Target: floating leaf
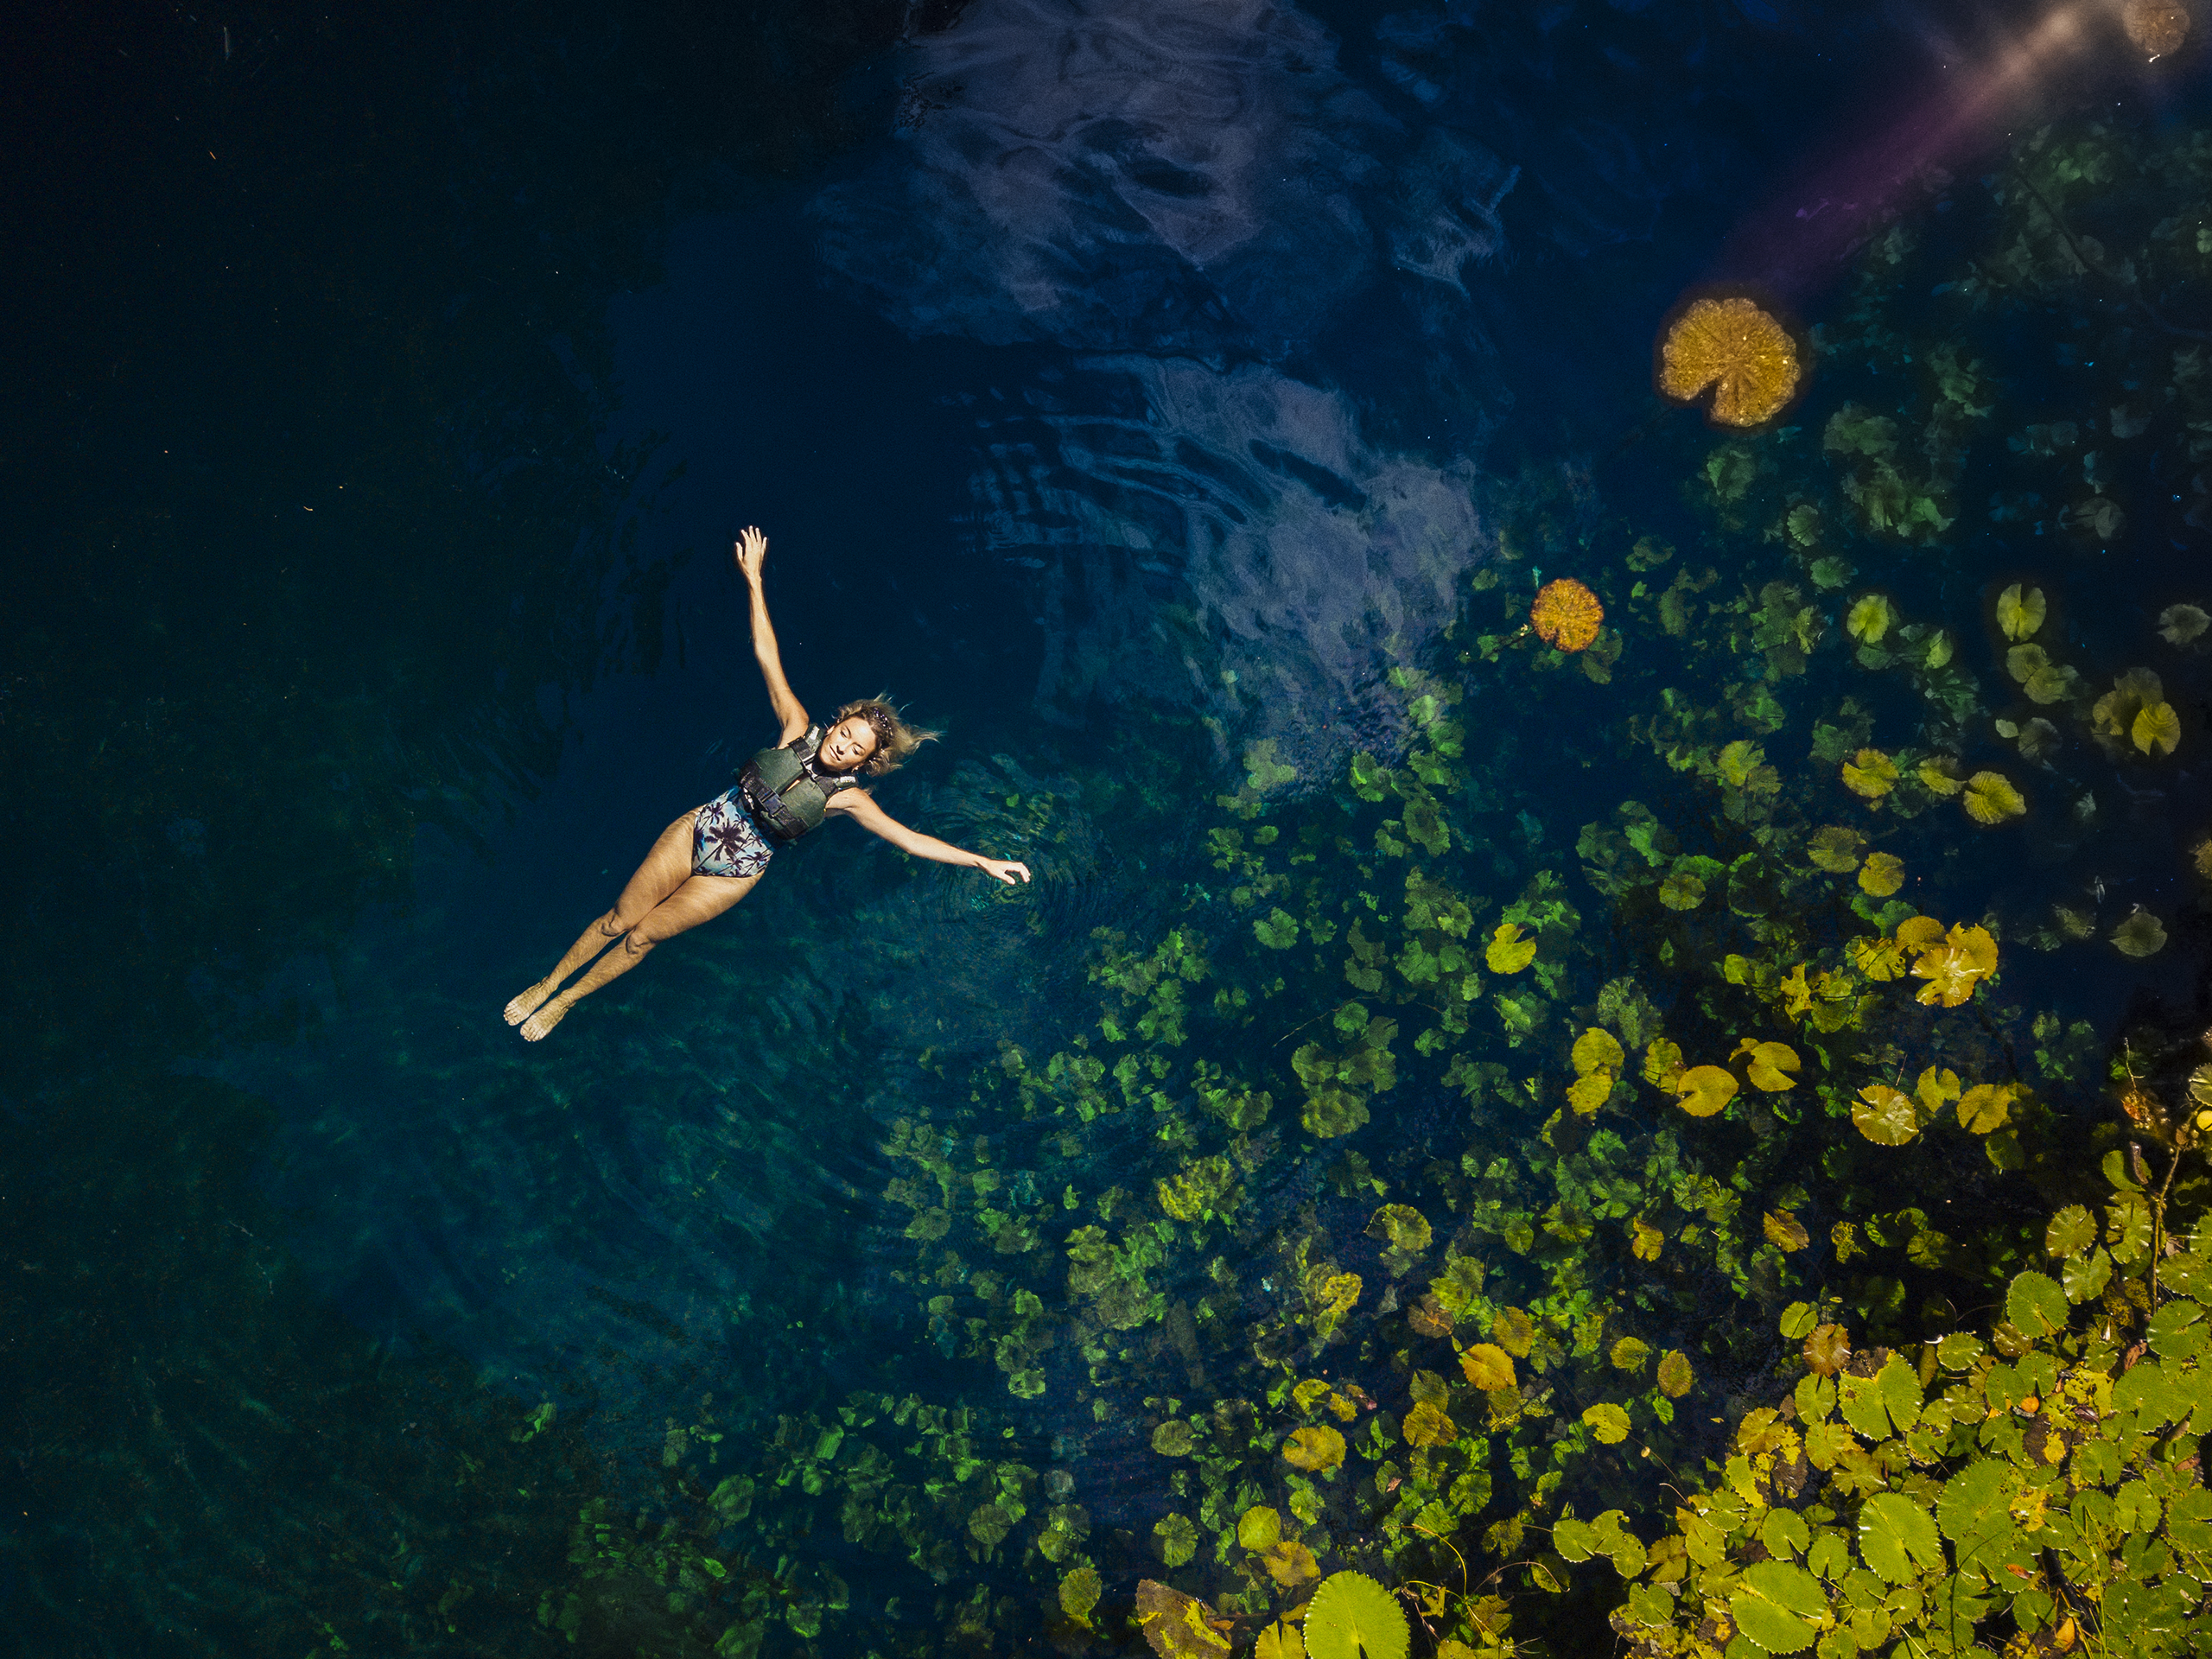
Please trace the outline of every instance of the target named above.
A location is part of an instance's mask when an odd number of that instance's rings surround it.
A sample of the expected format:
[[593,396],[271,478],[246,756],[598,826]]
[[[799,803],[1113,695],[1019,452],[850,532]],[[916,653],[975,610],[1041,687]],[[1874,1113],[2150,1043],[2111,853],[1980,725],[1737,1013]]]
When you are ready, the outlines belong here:
[[1670,1040],[1662,1038],[1653,1040],[1647,1048],[1642,1074],[1645,1081],[1670,1092],[1675,1092],[1684,1071],[1680,1046]]
[[1084,1565],[1064,1576],[1058,1587],[1058,1599],[1062,1611],[1074,1624],[1089,1627],[1090,1615],[1101,1598],[1103,1586],[1095,1567]]
[[1793,1301],[1784,1308],[1777,1325],[1782,1336],[1788,1340],[1798,1340],[1808,1336],[1819,1324],[1818,1316],[1812,1305],[1803,1301]]
[[1458,1439],[1458,1430],[1452,1419],[1434,1404],[1421,1401],[1407,1413],[1400,1429],[1408,1445],[1420,1446],[1448,1445]]
[[1179,1418],[1172,1418],[1157,1426],[1151,1437],[1151,1447],[1157,1454],[1174,1458],[1189,1456],[1195,1446],[1194,1437],[1190,1423]]
[[2178,717],[2170,702],[2162,701],[2145,707],[2137,712],[2131,725],[2131,736],[2135,747],[2143,753],[2161,756],[2171,754],[2177,746],[2181,735]]
[[1253,1659],[1307,1659],[1302,1636],[1298,1627],[1286,1620],[1279,1620],[1266,1626],[1259,1634],[1253,1652]]
[[1662,1358],[1656,1372],[1656,1380],[1661,1390],[1670,1398],[1679,1398],[1687,1394],[1694,1382],[1694,1373],[1689,1360],[1681,1351],[1669,1351]]
[[1532,938],[1524,938],[1517,924],[1507,923],[1497,926],[1485,950],[1485,963],[1491,972],[1506,976],[1521,972],[1534,962],[1536,953],[1536,942]]
[[1702,903],[1707,893],[1706,883],[1693,874],[1676,872],[1662,880],[1657,894],[1664,906],[1675,911],[1693,911]]
[[1817,1622],[1828,1613],[1827,1595],[1817,1580],[1804,1569],[1787,1561],[1766,1560],[1745,1567],[1739,1587],[1729,1596],[1729,1611],[1744,1636],[1769,1653],[1786,1655],[1801,1651],[1812,1644]]
[[1529,1315],[1519,1308],[1505,1306],[1496,1310],[1491,1321],[1491,1333],[1494,1340],[1511,1356],[1526,1357],[1533,1349],[1535,1335],[1534,1323]]
[[1607,1402],[1587,1407],[1581,1414],[1581,1421],[1592,1428],[1595,1437],[1601,1444],[1614,1445],[1624,1440],[1630,1431],[1631,1424],[1626,1412],[1618,1405]]
[[2003,774],[1987,770],[1977,772],[1966,782],[1963,804],[1968,816],[1974,822],[1986,826],[1998,824],[2024,813],[2026,807],[2024,798]]
[[1867,645],[1879,644],[1894,621],[1894,614],[1886,599],[1878,594],[1865,595],[1853,605],[1846,620],[1846,631],[1853,639]]
[[1871,748],[1862,748],[1857,752],[1853,761],[1845,763],[1841,769],[1842,782],[1853,792],[1869,800],[1878,800],[1893,790],[1899,775],[1894,761],[1883,752]]
[[1767,1239],[1787,1254],[1805,1249],[1809,1244],[1809,1235],[1790,1211],[1767,1211],[1763,1217],[1763,1230]]
[[1635,1337],[1624,1337],[1616,1342],[1610,1351],[1609,1361],[1614,1368],[1631,1375],[1640,1372],[1649,1359],[1649,1346]]
[[1281,1518],[1279,1511],[1269,1506],[1256,1505],[1245,1510],[1237,1522],[1237,1542],[1247,1549],[1262,1550],[1278,1541],[1281,1535]]
[[1866,839],[1857,831],[1847,828],[1830,825],[1815,830],[1807,842],[1807,857],[1816,868],[1836,874],[1847,874],[1857,868]]
[[1304,1639],[1310,1659],[1406,1659],[1410,1649],[1410,1630],[1403,1611],[1395,1597],[1373,1580],[1357,1572],[1339,1572],[1323,1581],[1308,1605],[1304,1623]]
[[1816,1327],[1807,1338],[1802,1351],[1806,1363],[1817,1375],[1833,1377],[1848,1362],[1851,1354],[1847,1331],[1840,1325],[1824,1324]]
[[1878,898],[1892,896],[1900,889],[1904,882],[1904,867],[1902,860],[1893,854],[1878,852],[1870,855],[1859,873],[1858,884],[1866,893]]
[[2005,1301],[2005,1320],[2025,1335],[2034,1338],[2053,1334],[2065,1327],[2069,1306],[2061,1286],[2044,1274],[2032,1270],[2017,1275],[2008,1288]]
[[1996,605],[1996,618],[1999,626],[2009,639],[2024,640],[2034,635],[2042,626],[2048,611],[2043,591],[2015,582],[2001,592]]
[[2179,645],[2190,644],[2200,638],[2212,624],[2212,615],[2195,605],[2177,604],[2163,610],[2158,618],[2159,633],[2171,644]]
[[1155,1523],[1154,1533],[1158,1551],[1164,1562],[1172,1568],[1184,1565],[1195,1555],[1198,1540],[1195,1526],[1188,1516],[1172,1512]]
[[1387,1238],[1392,1248],[1412,1255],[1428,1249],[1433,1236],[1430,1224],[1419,1210],[1405,1205],[1387,1205],[1376,1211],[1367,1229],[1370,1236]]
[[2156,916],[2148,912],[2138,909],[2119,925],[2111,936],[2111,941],[2123,955],[2136,958],[2148,957],[2162,950],[2167,940],[2166,931]]
[[2128,37],[2152,63],[2181,48],[2181,42],[2190,38],[2190,10],[2178,0],[2127,0],[2119,11],[2119,26],[2128,31]]
[[1719,1113],[1738,1093],[1739,1086],[1734,1076],[1724,1068],[1712,1065],[1700,1065],[1684,1071],[1675,1085],[1682,1109],[1694,1117],[1707,1117]]
[[1229,1638],[1208,1622],[1209,1607],[1197,1599],[1148,1579],[1139,1582],[1135,1598],[1137,1622],[1147,1642],[1160,1659],[1221,1659],[1231,1650]]
[[1261,1559],[1269,1574],[1280,1587],[1290,1589],[1319,1577],[1321,1570],[1312,1551],[1305,1543],[1294,1541],[1281,1541],[1261,1551]]
[[1920,1570],[1941,1567],[1945,1562],[1936,1525],[1928,1511],[1897,1492],[1879,1492],[1869,1497],[1861,1509],[1858,1525],[1860,1552],[1869,1567],[1888,1582],[1901,1585],[1913,1581]]
[[1718,425],[1754,427],[1776,416],[1795,393],[1801,375],[1795,343],[1788,331],[1750,299],[1734,296],[1696,299],[1669,327],[1662,346],[1659,390],[1676,402],[1688,402],[1713,386],[1711,417]]
[[1536,595],[1530,613],[1531,625],[1541,638],[1558,650],[1571,653],[1586,649],[1597,639],[1603,622],[1604,610],[1596,594],[1585,584],[1572,579],[1560,579],[1545,585]]
[[1345,1454],[1345,1442],[1340,1432],[1331,1425],[1306,1426],[1294,1430],[1283,1446],[1282,1457],[1293,1466],[1313,1473],[1339,1466]]
[[1884,1146],[1901,1146],[1911,1141],[1918,1132],[1920,1122],[1918,1108],[1911,1097],[1887,1084],[1873,1084],[1862,1088],[1850,1107],[1853,1123],[1867,1140]]
[[1915,772],[1920,784],[1933,794],[1946,798],[1958,794],[1964,788],[1964,782],[1958,775],[1958,762],[1955,757],[1946,754],[1933,755],[1921,762]]
[[1746,1075],[1752,1086],[1764,1092],[1783,1092],[1796,1086],[1795,1075],[1801,1068],[1801,1058],[1789,1046],[1776,1041],[1745,1041],[1740,1045],[1737,1053],[1747,1057]]
[[1474,1344],[1464,1351],[1460,1357],[1463,1371],[1469,1381],[1484,1392],[1494,1393],[1515,1387],[1516,1373],[1512,1357],[1497,1344],[1485,1343]]
[[2014,1092],[2011,1084],[1979,1084],[1965,1091],[1957,1103],[1957,1116],[1961,1128],[1973,1134],[1987,1135],[2005,1126],[2009,1119],[2009,1109]]
[[[1911,974],[1929,982],[1916,999],[1925,1006],[1958,1007],[1971,998],[1979,982],[1994,972],[1999,960],[1995,939],[1984,928],[1958,924],[1938,941],[1930,941],[1917,948]],[[1898,929],[1902,943],[1911,921]]]
[[1617,1071],[1624,1062],[1624,1053],[1618,1039],[1602,1027],[1587,1028],[1572,1046],[1571,1059],[1577,1074],[1586,1076],[1602,1071]]
[[2096,1243],[2098,1233],[2097,1223],[2087,1209],[2079,1204],[2068,1205],[2055,1213],[2046,1229],[2045,1245],[2047,1253],[2057,1258],[2079,1256]]

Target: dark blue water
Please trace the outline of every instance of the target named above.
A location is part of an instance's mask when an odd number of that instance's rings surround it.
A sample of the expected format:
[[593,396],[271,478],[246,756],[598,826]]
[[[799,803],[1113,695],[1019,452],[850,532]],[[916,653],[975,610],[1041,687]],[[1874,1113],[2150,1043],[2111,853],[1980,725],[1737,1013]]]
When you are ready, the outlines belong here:
[[[2037,10],[1573,1],[1423,7],[855,3],[226,14],[144,7],[18,24],[10,216],[3,824],[17,953],[6,1001],[1,1624],[25,1655],[1076,1651],[1043,1517],[1082,1504],[1109,1607],[1159,1562],[1154,1522],[1198,1491],[1150,1437],[1165,1414],[1234,1415],[1289,1372],[1265,1335],[1289,1238],[1316,1227],[1376,1281],[1363,1214],[1474,1153],[1513,1158],[1542,1121],[1412,1084],[1353,1141],[1275,1126],[1236,1151],[1247,1210],[1167,1249],[1149,1317],[1102,1324],[1066,1273],[1070,1230],[1130,1211],[1213,1141],[1190,1088],[1106,1116],[1019,1106],[1011,1078],[1123,1016],[1100,964],[1197,927],[1240,1014],[1194,979],[1190,1049],[1295,1101],[1288,1056],[1346,993],[1336,970],[1272,991],[1214,849],[1256,744],[1297,775],[1268,817],[1350,900],[1374,830],[1342,784],[1355,752],[1402,757],[1419,730],[1400,668],[1460,685],[1468,756],[1438,788],[1459,829],[1452,879],[1504,904],[1624,801],[1677,788],[1641,736],[1667,680],[1717,696],[1719,659],[1533,683],[1484,662],[1493,572],[1569,575],[1654,533],[1759,587],[1699,481],[1713,435],[1651,394],[1656,332],[1700,284],[1751,290],[1801,328],[1842,329],[1892,224],[1914,230],[1911,302],[1986,251],[2009,142],[2048,120],[2174,144],[2200,116],[2201,58],[2142,67],[2110,29],[1999,75]],[[746,523],[769,531],[768,591],[792,685],[814,710],[886,688],[946,737],[878,792],[896,817],[1036,871],[1014,892],[837,828],[779,858],[760,891],[524,1046],[498,1014],[613,898],[648,845],[772,733],[728,546]],[[2076,1023],[2082,1116],[2122,1028],[2184,1031],[2200,1001],[2193,742],[2156,778],[2081,741],[2001,856],[1945,822],[1910,846],[1930,910],[2008,918],[2005,1005]],[[2134,539],[2045,558],[2063,504],[1992,518],[2020,461],[1976,460],[1955,535],[1867,579],[1977,642],[1997,587],[2041,580],[2082,671],[2103,686],[2190,588],[2200,542],[2182,437],[2118,482]],[[2094,377],[2097,353],[2164,364],[2212,315],[2150,319],[2101,294],[1983,328],[2007,431],[2138,394]],[[1578,885],[1589,950],[1565,1004],[1635,974],[1694,1026],[1687,970]],[[2155,957],[2012,948],[2094,884],[2100,930],[2145,906],[2175,936]],[[870,1431],[935,1510],[792,1508]],[[1398,1289],[1331,1363],[1385,1393]],[[1824,365],[1792,465],[1815,468],[1820,423],[1878,368]],[[982,1456],[1021,1497],[997,1541],[962,1472]],[[1586,1597],[1523,1626],[1563,1652],[1605,1637]],[[2212,715],[2193,656],[2164,663],[2189,740]],[[2193,199],[2107,206],[2115,249]],[[1856,690],[1901,745],[1920,705],[1896,688]],[[1815,787],[1802,730],[1770,741],[1795,796]],[[1730,1317],[1710,1287],[1668,1328],[1684,1342]],[[1742,1354],[1703,1406],[1739,1412],[1758,1369]],[[2001,641],[1969,744],[2004,712]]]

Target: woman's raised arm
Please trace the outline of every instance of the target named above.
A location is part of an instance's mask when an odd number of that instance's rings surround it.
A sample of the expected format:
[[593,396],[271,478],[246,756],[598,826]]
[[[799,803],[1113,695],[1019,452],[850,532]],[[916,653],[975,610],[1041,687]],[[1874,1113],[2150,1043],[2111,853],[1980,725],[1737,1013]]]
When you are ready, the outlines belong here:
[[735,547],[734,558],[750,591],[751,631],[754,652],[771,699],[772,709],[782,728],[781,742],[787,743],[807,730],[809,715],[791,690],[781,665],[779,648],[766,604],[762,573],[767,546],[766,537],[757,527],[747,526]]
[[866,792],[853,789],[831,797],[828,809],[847,812],[869,830],[910,855],[946,863],[977,868],[1009,886],[1031,880],[1031,873],[1024,863],[999,860],[960,849],[937,838],[918,832],[891,818]]

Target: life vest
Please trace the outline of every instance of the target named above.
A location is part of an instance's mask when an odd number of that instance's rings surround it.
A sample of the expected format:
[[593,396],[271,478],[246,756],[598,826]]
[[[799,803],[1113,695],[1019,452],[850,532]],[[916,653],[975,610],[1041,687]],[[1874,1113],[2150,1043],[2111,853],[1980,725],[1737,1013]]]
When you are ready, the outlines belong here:
[[819,765],[818,753],[824,733],[817,724],[787,746],[764,748],[755,753],[738,771],[736,779],[744,804],[758,825],[776,842],[789,844],[823,823],[830,798],[841,791],[859,786],[862,779],[856,773],[831,772]]

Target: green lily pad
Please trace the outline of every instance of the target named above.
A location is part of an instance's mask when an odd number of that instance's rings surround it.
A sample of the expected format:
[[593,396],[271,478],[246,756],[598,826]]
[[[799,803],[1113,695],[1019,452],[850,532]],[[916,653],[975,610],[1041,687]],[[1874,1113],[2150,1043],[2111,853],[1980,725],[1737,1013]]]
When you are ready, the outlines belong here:
[[1309,1659],[1406,1659],[1410,1650],[1410,1631],[1405,1614],[1394,1596],[1374,1580],[1357,1572],[1340,1572],[1323,1580],[1308,1606],[1304,1626],[1304,1639]]
[[1927,1510],[1896,1492],[1880,1492],[1868,1498],[1859,1513],[1859,1528],[1860,1554],[1870,1567],[1890,1583],[1901,1585],[1911,1582],[1920,1571],[1942,1566],[1944,1557],[1936,1524]]
[[2008,1289],[2005,1301],[2006,1320],[2031,1338],[2048,1335],[2065,1328],[2069,1308],[2062,1286],[2044,1274],[2030,1270],[2017,1276]]
[[2054,1214],[2046,1229],[2045,1249],[2051,1256],[2062,1258],[2077,1256],[2095,1243],[2098,1236],[2097,1224],[2086,1208],[2080,1205],[2070,1205]]

